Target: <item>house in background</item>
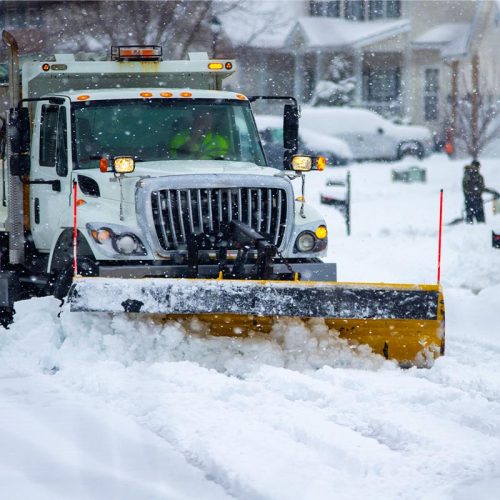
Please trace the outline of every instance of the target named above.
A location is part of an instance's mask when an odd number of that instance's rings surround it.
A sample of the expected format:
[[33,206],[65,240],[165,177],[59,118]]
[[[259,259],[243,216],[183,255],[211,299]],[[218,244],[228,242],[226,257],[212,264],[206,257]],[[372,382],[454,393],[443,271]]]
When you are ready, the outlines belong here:
[[[473,72],[481,82],[488,80],[487,88],[480,91],[491,100],[496,100],[500,86],[499,20],[500,2],[491,0],[281,0],[267,1],[247,0],[242,10],[235,9],[216,17],[209,11],[206,26],[214,30],[212,47],[206,49],[221,57],[236,57],[239,70],[229,83],[230,87],[251,95],[295,95],[302,104],[309,103],[317,83],[327,78],[332,59],[340,54],[349,61],[356,81],[353,104],[371,109],[387,116],[409,119],[412,123],[426,125],[439,135],[447,128],[453,137],[456,126],[456,103],[463,94],[473,94]],[[30,0],[26,1],[0,0],[0,29],[7,28],[13,31],[24,53],[53,53],[62,37],[52,29],[55,9],[64,9],[65,2]],[[64,25],[64,37],[69,37],[78,26],[77,22]],[[144,2],[145,8],[161,8],[161,2]],[[87,1],[78,3],[88,9],[99,2]],[[5,59],[5,49],[0,45],[0,60]],[[4,69],[0,66],[0,79],[6,77]]]
[[[486,66],[500,68],[500,62],[497,48],[499,44],[499,2],[483,0],[320,0],[285,0],[276,5],[283,19],[288,18],[288,25],[277,28],[272,26],[247,44],[239,43],[237,36],[233,41],[237,55],[242,62],[237,84],[249,93],[270,94],[294,94],[302,104],[310,101],[317,82],[327,77],[329,65],[335,55],[343,54],[350,62],[356,81],[353,105],[365,107],[386,115],[408,119],[415,124],[426,125],[439,135],[450,125],[452,97],[464,93],[463,81],[470,81],[471,65],[474,55],[483,61],[483,74]],[[230,38],[232,32],[225,26]]]

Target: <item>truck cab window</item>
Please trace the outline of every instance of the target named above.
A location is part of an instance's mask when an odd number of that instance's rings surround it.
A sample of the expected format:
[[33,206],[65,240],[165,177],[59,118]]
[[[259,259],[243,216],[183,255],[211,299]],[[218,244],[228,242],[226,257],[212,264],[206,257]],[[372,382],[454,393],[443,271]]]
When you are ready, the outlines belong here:
[[66,176],[68,172],[68,158],[67,135],[67,125],[66,112],[64,107],[60,107],[59,112],[58,118],[57,137],[57,147],[56,170],[57,174],[62,177]]
[[56,166],[57,142],[57,133],[59,110],[59,106],[47,105],[43,105],[42,108],[40,128],[40,137],[39,160],[41,166],[52,167]]
[[100,101],[73,104],[73,112],[75,119],[74,146],[76,151],[77,169],[98,168],[100,157],[133,156],[138,162],[193,160],[217,160],[237,162],[250,162],[264,167],[265,162],[256,128],[252,118],[250,106],[246,103],[222,100],[199,99],[194,102],[183,100],[154,100]]

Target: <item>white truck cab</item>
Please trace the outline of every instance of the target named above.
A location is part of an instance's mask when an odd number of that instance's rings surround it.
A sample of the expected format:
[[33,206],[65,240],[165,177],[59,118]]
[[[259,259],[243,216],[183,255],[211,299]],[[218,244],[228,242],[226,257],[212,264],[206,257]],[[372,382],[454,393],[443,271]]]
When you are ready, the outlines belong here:
[[[8,201],[18,208],[9,208],[9,253],[30,272],[25,253],[35,262],[36,271],[49,277],[48,286],[56,289],[58,281],[70,275],[76,234],[80,271],[101,276],[137,277],[158,276],[172,277],[217,276],[222,268],[238,267],[241,277],[260,260],[255,240],[263,239],[276,249],[270,272],[278,275],[293,262],[306,279],[335,279],[335,264],[326,267],[317,259],[326,253],[327,233],[324,219],[293,191],[291,180],[317,165],[316,158],[296,157],[297,107],[293,98],[285,108],[286,154],[283,170],[268,167],[251,110],[251,97],[222,90],[222,81],[235,71],[234,60],[209,60],[206,54],[190,54],[189,61],[162,61],[159,47],[114,47],[111,61],[75,61],[71,55],[56,55],[53,61],[33,61],[22,65],[22,98],[10,118],[10,192],[19,195],[22,182],[23,214],[22,231],[14,216],[20,205],[18,199]],[[75,203],[77,208],[76,228],[74,214]],[[19,234],[25,239],[20,247]]]

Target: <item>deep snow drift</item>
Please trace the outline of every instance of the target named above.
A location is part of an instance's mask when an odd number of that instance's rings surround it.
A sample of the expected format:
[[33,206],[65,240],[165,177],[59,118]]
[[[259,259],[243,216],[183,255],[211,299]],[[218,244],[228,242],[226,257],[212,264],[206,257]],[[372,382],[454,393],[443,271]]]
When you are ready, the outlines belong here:
[[[58,319],[58,302],[49,298],[18,303],[16,323],[0,337],[0,498],[74,499],[201,498],[288,499],[305,498],[442,499],[497,498],[500,477],[500,251],[491,248],[491,226],[498,226],[486,204],[487,226],[447,226],[444,231],[443,276],[447,314],[447,354],[428,370],[403,370],[362,348],[353,350],[320,322],[280,321],[269,338],[235,339],[210,338],[199,321],[161,324],[121,315],[70,313],[66,307]],[[435,156],[422,162],[370,163],[352,165],[352,236],[346,237],[342,218],[334,208],[321,206],[330,230],[330,260],[338,263],[340,281],[435,282],[436,276],[438,201],[440,187],[445,189],[445,222],[460,216],[462,163]],[[326,178],[344,178],[347,168],[309,174],[306,194],[308,202],[319,206],[319,192],[325,189]],[[428,184],[392,184],[390,170],[415,164],[427,168]],[[500,171],[493,160],[484,162],[485,183],[500,190]]]

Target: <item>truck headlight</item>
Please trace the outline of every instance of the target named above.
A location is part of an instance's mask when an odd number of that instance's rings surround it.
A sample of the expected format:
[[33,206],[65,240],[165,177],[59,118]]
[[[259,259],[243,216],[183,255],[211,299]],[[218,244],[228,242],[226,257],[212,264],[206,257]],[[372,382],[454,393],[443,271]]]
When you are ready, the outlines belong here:
[[137,239],[133,235],[129,234],[122,234],[115,237],[114,242],[116,248],[120,253],[125,254],[129,254],[136,253],[139,248],[139,243]]
[[114,226],[113,228],[109,227],[101,227],[91,224],[87,224],[87,229],[94,240],[102,246],[104,250],[113,254],[118,253],[124,255],[147,255],[147,250],[139,237],[125,227]]
[[296,241],[296,247],[300,252],[305,253],[312,251],[315,245],[316,241],[315,237],[312,233],[308,231],[303,231],[305,232],[300,233]]

